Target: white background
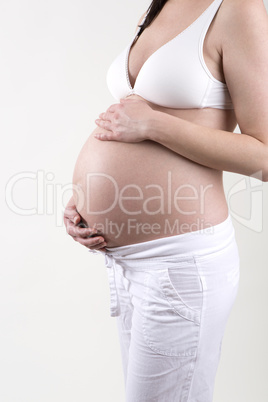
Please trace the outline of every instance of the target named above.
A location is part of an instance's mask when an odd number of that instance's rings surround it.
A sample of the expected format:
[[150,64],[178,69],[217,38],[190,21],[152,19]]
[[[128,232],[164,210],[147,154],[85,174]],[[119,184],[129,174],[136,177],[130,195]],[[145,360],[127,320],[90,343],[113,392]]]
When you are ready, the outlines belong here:
[[[106,271],[99,257],[94,257],[67,235],[62,222],[63,206],[69,198],[74,165],[80,149],[95,126],[94,119],[114,101],[108,91],[105,78],[108,67],[114,58],[127,44],[134,34],[137,22],[150,3],[140,1],[38,0],[0,0],[0,73],[1,187],[12,193],[12,199],[1,197],[0,344],[0,401],[5,402],[124,402],[123,376],[115,319],[109,316],[109,289]],[[223,345],[223,351],[215,388],[215,402],[268,402],[267,368],[268,352],[267,284],[268,252],[267,242],[268,230],[268,184],[260,181],[251,183],[258,186],[237,192],[236,183],[249,186],[249,178],[227,172],[224,176],[226,195],[234,189],[234,194],[229,201],[241,258],[241,279],[238,297],[229,320]],[[29,215],[15,213],[15,204]]]

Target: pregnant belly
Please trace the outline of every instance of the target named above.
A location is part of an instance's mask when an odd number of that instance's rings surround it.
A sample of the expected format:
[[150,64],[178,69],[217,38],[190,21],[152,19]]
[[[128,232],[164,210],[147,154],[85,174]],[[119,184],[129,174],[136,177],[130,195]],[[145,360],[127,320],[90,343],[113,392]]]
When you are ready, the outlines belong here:
[[94,131],[84,145],[78,157],[75,167],[73,178],[73,191],[77,209],[89,227],[95,227],[100,230],[106,240],[109,247],[118,246],[151,240],[156,238],[176,235],[190,231],[197,230],[219,223],[225,219],[228,213],[223,190],[221,172],[216,171],[192,162],[156,143],[149,141],[137,143],[103,142],[94,138]]

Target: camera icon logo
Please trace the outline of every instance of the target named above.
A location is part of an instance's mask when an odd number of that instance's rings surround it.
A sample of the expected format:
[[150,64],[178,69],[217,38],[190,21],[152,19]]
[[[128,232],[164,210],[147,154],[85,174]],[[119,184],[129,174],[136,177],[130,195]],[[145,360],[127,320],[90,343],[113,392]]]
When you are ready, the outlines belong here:
[[231,187],[227,193],[227,201],[230,213],[233,218],[238,222],[249,229],[259,233],[263,231],[263,184],[261,180],[261,172],[257,172],[254,176],[245,177],[236,183]]

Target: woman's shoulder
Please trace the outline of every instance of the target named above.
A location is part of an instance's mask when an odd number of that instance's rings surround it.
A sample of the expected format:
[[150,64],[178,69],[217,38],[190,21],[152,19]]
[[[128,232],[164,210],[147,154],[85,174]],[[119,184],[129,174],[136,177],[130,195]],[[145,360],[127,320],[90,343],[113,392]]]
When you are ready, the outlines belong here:
[[230,26],[242,24],[255,24],[259,22],[262,23],[268,20],[267,13],[263,0],[223,0],[220,11],[220,18],[225,25]]
[[217,18],[217,35],[221,43],[221,47],[229,46],[230,42],[237,41],[241,45],[242,43],[247,44],[248,39],[258,40],[262,38],[266,40],[268,32],[268,15],[263,0],[223,0]]

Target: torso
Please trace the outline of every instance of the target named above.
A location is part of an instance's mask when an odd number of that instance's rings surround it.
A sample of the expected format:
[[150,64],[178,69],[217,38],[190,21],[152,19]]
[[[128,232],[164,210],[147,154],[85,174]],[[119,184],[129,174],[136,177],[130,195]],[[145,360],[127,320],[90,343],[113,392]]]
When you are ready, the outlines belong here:
[[[103,233],[109,247],[125,245],[183,233],[200,229],[222,222],[228,216],[228,209],[225,198],[222,181],[222,172],[195,163],[171,151],[159,144],[148,141],[135,144],[97,141],[92,134],[82,149],[76,164],[73,180],[75,188],[74,194],[78,211],[91,228],[95,223]],[[130,50],[128,64],[129,81],[133,87],[141,67],[151,54],[189,25],[201,14],[212,1],[188,1],[178,2],[169,0],[153,23],[145,30]],[[232,132],[237,124],[233,110],[207,108],[201,109],[181,109],[167,108],[147,102],[151,107],[201,125]],[[221,35],[220,12],[214,19],[205,38],[203,52],[206,64],[215,78],[224,82],[221,59]],[[141,99],[136,94],[130,97]]]

